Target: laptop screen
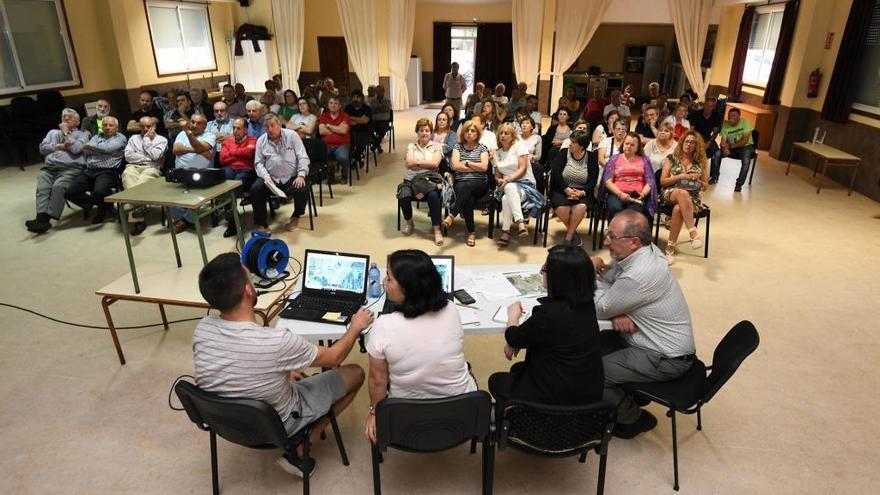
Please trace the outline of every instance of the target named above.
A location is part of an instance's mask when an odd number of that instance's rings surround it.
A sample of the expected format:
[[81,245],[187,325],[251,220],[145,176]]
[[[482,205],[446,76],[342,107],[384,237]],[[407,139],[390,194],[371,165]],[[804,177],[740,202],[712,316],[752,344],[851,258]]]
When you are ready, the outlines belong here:
[[304,289],[350,293],[350,295],[365,294],[369,258],[368,256],[306,250],[304,273]]
[[454,257],[450,256],[430,256],[441,278],[443,290],[448,294],[453,292],[454,276]]

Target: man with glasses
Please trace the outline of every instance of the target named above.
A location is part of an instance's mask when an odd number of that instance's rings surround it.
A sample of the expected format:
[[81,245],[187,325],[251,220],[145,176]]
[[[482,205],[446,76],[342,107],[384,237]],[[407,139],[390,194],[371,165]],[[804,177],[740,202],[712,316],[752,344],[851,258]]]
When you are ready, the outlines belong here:
[[632,438],[656,426],[657,419],[647,411],[640,409],[633,399],[620,388],[620,384],[670,381],[681,376],[691,367],[695,352],[692,323],[688,307],[682,291],[669,269],[667,261],[661,250],[652,244],[651,226],[645,216],[634,210],[623,210],[612,219],[604,243],[610,252],[611,262],[607,264],[598,256],[592,258],[597,275],[597,286],[594,298],[598,319],[612,319],[615,332],[602,332],[601,341],[605,379],[605,401],[618,405],[617,420],[614,435],[621,438]]

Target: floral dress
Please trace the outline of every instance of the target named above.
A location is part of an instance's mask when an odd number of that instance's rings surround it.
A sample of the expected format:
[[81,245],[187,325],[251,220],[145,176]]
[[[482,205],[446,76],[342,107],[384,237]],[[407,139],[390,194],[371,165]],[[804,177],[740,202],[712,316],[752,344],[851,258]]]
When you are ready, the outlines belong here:
[[[684,174],[688,172],[695,172],[699,175],[702,175],[703,166],[698,163],[692,163],[690,169],[686,170],[684,164],[676,158],[674,154],[670,154],[668,158],[670,161],[670,176]],[[701,190],[688,190],[693,205],[696,212],[703,211],[704,207],[701,202]],[[670,196],[673,190],[678,188],[676,183],[674,185],[663,188],[661,196],[663,203],[671,204]]]

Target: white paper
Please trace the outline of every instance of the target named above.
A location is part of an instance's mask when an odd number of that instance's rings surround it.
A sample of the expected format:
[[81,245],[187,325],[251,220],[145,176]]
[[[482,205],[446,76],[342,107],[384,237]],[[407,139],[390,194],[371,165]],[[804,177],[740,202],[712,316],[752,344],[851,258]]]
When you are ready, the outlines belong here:
[[503,274],[484,274],[472,273],[472,283],[469,289],[475,292],[480,293],[488,300],[509,298],[519,296],[520,292],[505,278]]
[[277,186],[272,180],[264,182],[264,183],[271,192],[276,196],[282,198],[287,198],[286,194],[279,188]]
[[459,313],[462,325],[467,325],[477,323],[479,320],[478,314],[476,310],[470,308],[466,308],[459,306],[457,309]]

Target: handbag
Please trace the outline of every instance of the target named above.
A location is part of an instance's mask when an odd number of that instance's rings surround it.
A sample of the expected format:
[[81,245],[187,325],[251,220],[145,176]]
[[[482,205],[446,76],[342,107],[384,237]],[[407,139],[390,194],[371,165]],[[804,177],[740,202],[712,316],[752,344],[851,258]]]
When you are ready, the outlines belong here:
[[443,184],[443,179],[438,172],[426,171],[418,174],[411,179],[410,184],[414,197],[419,200],[421,199],[432,190],[442,190]]
[[684,179],[677,182],[675,187],[689,191],[698,191],[702,190],[703,183],[699,181],[687,179]]

